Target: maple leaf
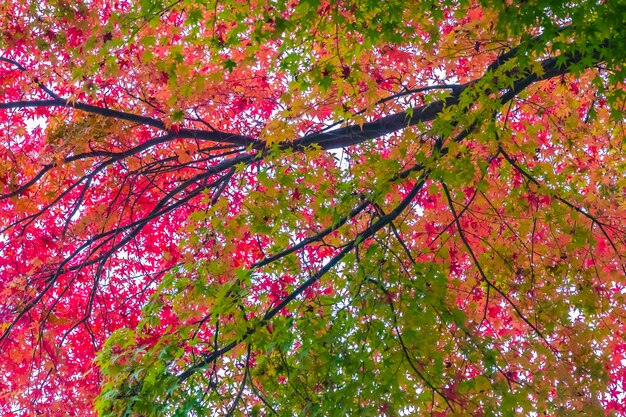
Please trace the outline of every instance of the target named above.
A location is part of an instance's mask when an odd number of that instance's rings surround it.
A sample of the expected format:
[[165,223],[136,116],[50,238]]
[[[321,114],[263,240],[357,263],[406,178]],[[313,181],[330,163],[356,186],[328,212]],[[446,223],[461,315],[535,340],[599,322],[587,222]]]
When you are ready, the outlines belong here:
[[624,2],[457,2],[444,7],[430,2],[238,2],[37,2],[5,0],[0,10],[0,415],[175,415],[489,415],[626,414],[624,354],[626,268],[624,114]]

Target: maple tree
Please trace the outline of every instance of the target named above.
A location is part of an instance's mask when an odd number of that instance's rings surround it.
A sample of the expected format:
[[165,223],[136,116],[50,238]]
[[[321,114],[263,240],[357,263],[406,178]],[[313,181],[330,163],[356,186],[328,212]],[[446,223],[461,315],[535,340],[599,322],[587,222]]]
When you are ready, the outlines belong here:
[[626,415],[626,237],[625,112],[626,4],[623,0],[561,2],[289,1],[85,1],[0,2],[0,413],[5,416],[40,415],[371,415],[375,416]]

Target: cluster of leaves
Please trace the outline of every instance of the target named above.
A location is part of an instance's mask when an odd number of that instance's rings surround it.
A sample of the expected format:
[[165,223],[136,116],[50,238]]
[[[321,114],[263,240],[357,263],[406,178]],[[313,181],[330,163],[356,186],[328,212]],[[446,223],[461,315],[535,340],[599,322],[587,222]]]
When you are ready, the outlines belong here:
[[88,1],[6,1],[0,4],[0,371],[0,413],[11,417],[31,414],[125,416],[166,415],[433,415],[626,415],[626,309],[626,175],[624,105],[626,3],[622,0],[565,2],[371,1]]

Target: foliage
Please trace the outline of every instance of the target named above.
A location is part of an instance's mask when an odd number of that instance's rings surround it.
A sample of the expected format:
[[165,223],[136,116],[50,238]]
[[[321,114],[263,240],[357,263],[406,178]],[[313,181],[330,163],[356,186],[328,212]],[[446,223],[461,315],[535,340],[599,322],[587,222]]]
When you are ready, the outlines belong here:
[[626,40],[625,1],[359,1],[108,1],[26,0],[0,2],[0,395],[1,415],[201,416],[214,415],[400,416],[626,415],[626,310],[626,170],[624,121]]

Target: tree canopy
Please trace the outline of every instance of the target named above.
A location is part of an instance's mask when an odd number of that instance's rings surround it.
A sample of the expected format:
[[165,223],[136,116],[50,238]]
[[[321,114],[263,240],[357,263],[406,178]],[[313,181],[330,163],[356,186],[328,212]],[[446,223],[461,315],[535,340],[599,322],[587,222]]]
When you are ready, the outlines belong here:
[[626,4],[625,0],[499,1],[156,0],[8,0],[0,3],[0,411],[3,416],[241,416],[525,416],[626,415],[626,89]]

